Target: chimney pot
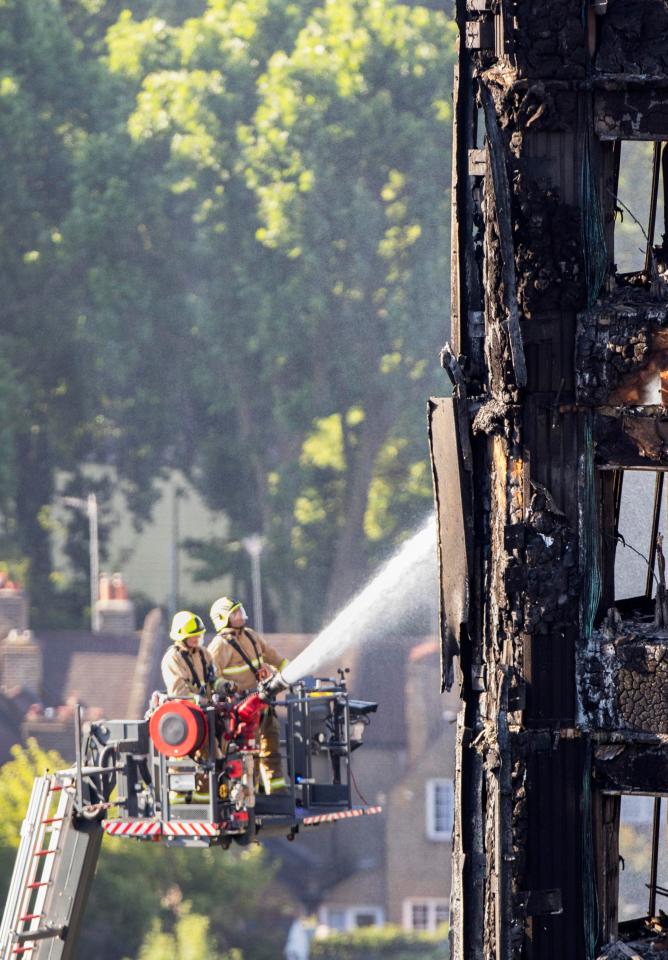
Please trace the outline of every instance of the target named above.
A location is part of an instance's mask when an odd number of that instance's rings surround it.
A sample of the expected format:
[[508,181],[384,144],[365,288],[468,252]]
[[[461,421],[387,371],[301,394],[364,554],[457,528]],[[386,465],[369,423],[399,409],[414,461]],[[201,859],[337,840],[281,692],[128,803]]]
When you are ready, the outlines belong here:
[[112,583],[112,598],[116,600],[128,600],[128,592],[121,573],[116,572],[113,575],[111,583]]
[[96,606],[97,619],[99,632],[118,635],[126,635],[134,632],[136,628],[134,603],[129,599],[127,588],[120,573],[116,572],[111,577],[104,573],[105,587],[103,592],[101,580],[100,598]]
[[100,601],[107,601],[111,599],[111,582],[108,574],[103,572],[99,578],[99,597]]

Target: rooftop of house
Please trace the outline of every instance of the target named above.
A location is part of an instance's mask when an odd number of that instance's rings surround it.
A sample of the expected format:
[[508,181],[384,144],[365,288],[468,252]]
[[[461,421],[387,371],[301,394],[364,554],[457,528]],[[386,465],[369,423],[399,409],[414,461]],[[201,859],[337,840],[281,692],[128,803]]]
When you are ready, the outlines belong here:
[[120,717],[125,715],[142,636],[137,632],[123,636],[94,633],[87,631],[65,631],[40,631],[37,637],[42,652],[43,668],[42,700],[45,707],[54,707],[74,701],[86,706],[99,707],[107,717]]
[[150,691],[161,685],[159,666],[166,639],[166,633],[159,609],[149,612],[140,631],[135,630],[134,610],[120,576],[116,575],[114,582],[115,593],[108,588],[98,605],[98,630],[40,630],[34,633],[28,629],[28,597],[19,589],[0,589],[0,698],[0,714],[0,762],[8,758],[10,745],[35,735],[43,746],[54,747],[68,757],[73,744],[72,727],[75,705],[82,704],[88,719],[106,717],[135,718],[143,716]]

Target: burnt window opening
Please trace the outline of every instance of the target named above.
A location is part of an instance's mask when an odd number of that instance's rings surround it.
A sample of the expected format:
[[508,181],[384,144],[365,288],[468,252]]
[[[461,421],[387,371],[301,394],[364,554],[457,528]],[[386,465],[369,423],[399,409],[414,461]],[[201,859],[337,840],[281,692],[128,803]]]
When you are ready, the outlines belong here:
[[606,15],[607,10],[608,0],[590,0],[588,12],[587,34],[588,40],[588,49],[590,57],[594,60],[598,52],[601,41],[601,18]]
[[668,539],[664,546],[662,538],[668,533],[668,487],[663,470],[647,470],[617,467],[599,470],[600,566],[602,586],[597,625],[601,622],[611,607],[615,606],[623,617],[654,618],[657,589],[662,580],[663,554],[668,552]]
[[624,619],[636,620],[648,629],[662,623],[661,610],[657,610],[657,601],[665,607],[663,587],[665,576],[664,554],[668,551],[668,488],[663,471],[624,469],[603,470],[599,472],[601,500],[601,559],[602,591],[598,617],[599,624],[613,606]]
[[601,597],[593,628],[585,637],[578,653],[578,695],[583,724],[596,731],[615,731],[631,738],[637,735],[668,736],[668,599],[666,593],[666,565],[662,539],[668,528],[664,493],[665,479],[661,471],[617,470],[600,470],[599,476],[601,499],[599,506]]
[[664,537],[668,528],[664,490],[664,471],[617,470],[613,480],[614,511],[613,516],[614,528],[612,532],[616,542],[614,563],[615,567],[615,604],[623,601],[649,604],[656,593],[657,581],[660,577],[657,567],[657,550],[659,538]]
[[668,802],[659,796],[625,794],[620,797],[618,843],[619,864],[618,913],[620,937],[625,940],[641,940],[656,934],[659,926],[665,929],[668,924],[668,919],[665,915],[668,908],[668,823],[666,817]]
[[[579,400],[599,406],[655,408],[659,415],[668,407],[668,152],[665,142],[618,140],[601,150],[601,169],[606,171],[601,182],[601,196],[605,213],[605,241],[611,258],[605,288],[596,302],[580,315],[577,342],[576,392]],[[650,431],[641,447],[654,450],[660,445]],[[631,434],[647,433],[646,427],[630,424]]]
[[[666,207],[668,170],[668,154],[665,143],[649,141],[618,141],[613,145],[614,243],[615,275],[618,284],[650,288],[653,281],[668,281],[668,212]],[[663,226],[663,234],[657,245],[657,226]]]

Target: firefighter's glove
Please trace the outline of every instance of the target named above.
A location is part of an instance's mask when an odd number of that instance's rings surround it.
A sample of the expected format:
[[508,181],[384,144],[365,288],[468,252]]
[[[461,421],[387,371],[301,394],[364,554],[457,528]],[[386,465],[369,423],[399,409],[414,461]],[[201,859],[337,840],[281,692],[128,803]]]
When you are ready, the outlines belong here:
[[233,681],[220,677],[215,680],[213,689],[215,693],[221,697],[228,698],[234,695],[237,690],[237,685]]

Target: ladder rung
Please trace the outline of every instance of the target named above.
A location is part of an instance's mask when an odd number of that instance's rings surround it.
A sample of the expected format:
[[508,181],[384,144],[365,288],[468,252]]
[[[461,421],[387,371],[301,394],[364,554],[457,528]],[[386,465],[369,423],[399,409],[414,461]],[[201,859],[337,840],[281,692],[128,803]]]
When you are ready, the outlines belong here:
[[49,788],[49,792],[59,792],[63,790],[63,786],[57,785]]
[[28,914],[18,917],[19,921],[27,921],[39,918],[43,916],[43,914],[40,913],[36,914]]
[[58,847],[53,849],[45,849],[35,852],[33,856],[38,857],[54,854],[58,852]]
[[15,937],[20,942],[29,942],[42,940],[52,938],[60,937],[64,939],[64,936],[67,932],[67,926],[61,926],[59,927],[42,927],[32,931],[24,931],[16,932]]
[[61,822],[65,820],[65,817],[51,817],[49,818],[44,819],[40,822],[43,824],[49,824],[57,822]]
[[50,881],[36,881],[27,884],[25,889],[36,889],[43,886],[48,886],[50,883]]
[[34,945],[30,945],[26,946],[17,946],[12,950],[12,954],[21,954],[32,951],[35,949]]

